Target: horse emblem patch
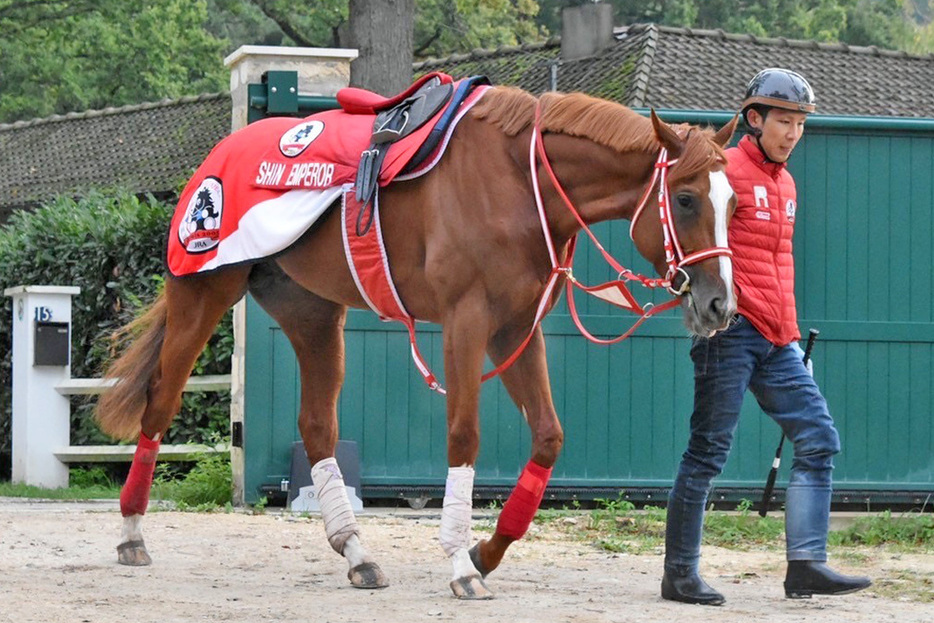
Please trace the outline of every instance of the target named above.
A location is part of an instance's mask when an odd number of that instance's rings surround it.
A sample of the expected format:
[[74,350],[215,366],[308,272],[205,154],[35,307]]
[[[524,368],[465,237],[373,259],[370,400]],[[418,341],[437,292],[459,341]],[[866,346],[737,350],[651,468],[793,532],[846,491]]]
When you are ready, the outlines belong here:
[[184,216],[178,227],[178,239],[185,250],[189,253],[201,253],[211,250],[219,244],[221,219],[223,211],[223,189],[221,179],[212,176],[206,178],[191,197]]
[[790,199],[786,202],[785,212],[786,210],[786,216],[789,223],[794,223],[795,219],[796,209],[796,204],[794,200]]
[[279,142],[279,146],[281,153],[287,157],[294,157],[300,155],[323,131],[325,126],[323,122],[318,120],[305,121],[295,126],[282,135]]

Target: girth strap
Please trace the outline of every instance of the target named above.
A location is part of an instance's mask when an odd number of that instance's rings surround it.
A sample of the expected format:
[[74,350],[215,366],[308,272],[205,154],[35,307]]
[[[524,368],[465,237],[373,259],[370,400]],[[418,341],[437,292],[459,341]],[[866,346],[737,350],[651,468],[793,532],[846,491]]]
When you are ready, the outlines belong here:
[[357,198],[351,187],[345,187],[342,205],[342,236],[348,265],[358,289],[368,306],[383,320],[395,320],[403,323],[408,330],[412,356],[415,364],[430,388],[444,394],[444,390],[427,365],[417,346],[415,328],[415,320],[406,309],[394,286],[380,226],[378,193],[374,195],[371,208],[371,220],[374,226],[361,235],[357,234],[356,225],[365,206]]

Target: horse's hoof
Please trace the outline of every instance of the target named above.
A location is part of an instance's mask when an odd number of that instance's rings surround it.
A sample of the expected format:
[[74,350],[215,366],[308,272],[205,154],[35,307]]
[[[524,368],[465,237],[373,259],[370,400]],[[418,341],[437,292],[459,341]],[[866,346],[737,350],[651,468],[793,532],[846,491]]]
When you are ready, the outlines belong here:
[[151,565],[152,561],[147,551],[143,540],[132,540],[122,543],[117,546],[118,558],[118,563],[123,565],[134,566],[146,566]]
[[483,579],[484,579],[489,575],[490,571],[483,566],[479,550],[480,542],[479,542],[469,549],[470,560]]
[[370,562],[366,562],[358,565],[348,571],[348,577],[355,588],[368,589],[378,589],[387,587],[389,583],[379,566],[375,563]]
[[457,599],[470,600],[489,600],[494,598],[493,594],[488,588],[480,575],[472,575],[452,580],[450,584],[452,591]]

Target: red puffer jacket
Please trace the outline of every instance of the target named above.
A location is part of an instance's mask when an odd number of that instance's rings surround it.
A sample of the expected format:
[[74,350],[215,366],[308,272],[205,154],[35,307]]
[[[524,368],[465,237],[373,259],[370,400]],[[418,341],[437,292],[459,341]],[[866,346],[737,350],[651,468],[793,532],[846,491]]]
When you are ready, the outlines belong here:
[[792,239],[796,208],[796,189],[794,181],[783,164],[767,161],[757,144],[750,136],[744,136],[737,146],[726,151],[728,161],[727,176],[737,196],[737,207],[729,228],[729,245],[733,251],[734,279],[739,290],[738,311],[748,319],[764,337],[777,346],[783,346],[800,338],[797,322],[794,292],[794,263],[792,253]]

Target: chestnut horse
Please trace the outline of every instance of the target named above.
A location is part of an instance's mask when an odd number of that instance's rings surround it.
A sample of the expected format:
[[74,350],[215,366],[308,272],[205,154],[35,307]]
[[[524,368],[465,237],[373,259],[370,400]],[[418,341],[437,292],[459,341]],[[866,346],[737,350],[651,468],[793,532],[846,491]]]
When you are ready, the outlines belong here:
[[[547,94],[538,98],[514,88],[491,87],[461,121],[440,163],[422,178],[391,184],[380,193],[380,222],[397,292],[413,317],[442,324],[445,381],[447,388],[447,449],[449,468],[440,529],[440,543],[453,564],[452,591],[460,598],[485,599],[493,596],[483,579],[499,565],[509,545],[523,536],[535,515],[564,439],[552,399],[543,336],[537,320],[554,305],[569,271],[556,269],[567,260],[572,241],[583,225],[611,219],[632,219],[656,186],[657,155],[667,153],[672,227],[665,231],[661,212],[649,209],[630,227],[634,244],[659,273],[671,277],[689,331],[706,336],[724,327],[736,309],[725,231],[735,201],[725,176],[723,149],[735,129],[736,119],[718,132],[689,126],[670,127],[653,114],[649,120],[620,105],[580,94]],[[366,308],[344,255],[340,210],[333,210],[283,253],[261,261],[165,281],[165,290],[133,327],[135,340],[107,372],[118,383],[99,400],[97,415],[103,430],[116,437],[138,440],[137,451],[120,500],[125,523],[117,560],[130,566],[151,564],[141,532],[159,443],[180,406],[181,393],[195,361],[225,311],[249,291],[281,327],[295,349],[301,376],[301,403],[298,421],[330,545],[349,562],[349,579],[356,588],[381,588],[389,582],[364,545],[334,457],[338,434],[337,403],[345,372],[343,331],[347,307]],[[524,344],[525,348],[500,378],[532,432],[531,457],[501,513],[494,536],[471,547],[471,515],[474,468],[480,441],[478,406],[485,356],[500,366]],[[670,235],[680,255],[695,258],[672,265]]]

